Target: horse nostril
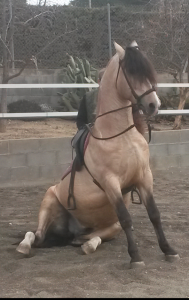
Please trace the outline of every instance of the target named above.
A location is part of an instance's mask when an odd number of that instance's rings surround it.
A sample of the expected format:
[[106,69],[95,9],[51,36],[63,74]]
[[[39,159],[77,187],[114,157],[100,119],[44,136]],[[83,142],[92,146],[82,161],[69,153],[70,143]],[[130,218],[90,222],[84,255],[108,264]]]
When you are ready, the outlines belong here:
[[151,110],[155,110],[155,106],[154,103],[150,103],[149,106],[149,107]]

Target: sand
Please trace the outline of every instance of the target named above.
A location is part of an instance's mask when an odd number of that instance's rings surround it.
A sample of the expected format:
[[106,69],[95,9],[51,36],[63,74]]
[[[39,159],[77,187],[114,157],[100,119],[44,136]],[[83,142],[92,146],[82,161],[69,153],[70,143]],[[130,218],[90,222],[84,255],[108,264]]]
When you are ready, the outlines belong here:
[[[45,185],[7,188],[0,188],[0,297],[13,298],[19,297],[24,298],[59,298],[76,298],[80,297],[89,298],[102,298],[152,297],[156,298],[163,297],[189,297],[189,233],[188,229],[189,221],[188,211],[189,177],[189,169],[158,172],[154,173],[154,196],[161,215],[163,227],[167,238],[170,243],[178,252],[181,257],[179,261],[172,263],[167,262],[158,246],[157,239],[144,206],[131,204],[129,211],[133,220],[135,241],[137,242],[140,253],[146,265],[144,269],[129,269],[130,258],[128,254],[126,238],[123,232],[114,240],[104,243],[92,255],[83,255],[81,248],[70,246],[32,249],[31,257],[27,258],[16,252],[16,243],[20,242],[27,231],[36,231],[38,214],[41,201],[45,192],[49,185]],[[28,122],[20,121],[9,121],[6,134],[0,134],[0,139],[48,137],[55,136],[73,136],[76,131],[75,121],[57,119],[49,120]],[[171,124],[156,124],[156,129],[171,129]]]
[[54,297],[69,298],[74,297],[95,298],[149,297],[189,297],[189,234],[188,229],[189,221],[188,212],[189,170],[173,170],[154,174],[154,196],[161,215],[163,225],[168,241],[178,252],[181,258],[178,262],[171,263],[167,262],[159,248],[154,231],[143,205],[131,205],[129,210],[133,221],[135,242],[136,240],[140,253],[144,260],[146,267],[142,269],[129,269],[129,263],[130,259],[127,250],[126,236],[123,232],[115,239],[100,245],[95,253],[85,256],[79,248],[68,245],[63,247],[41,248],[32,249],[32,256],[27,259],[15,251],[17,242],[21,241],[27,231],[36,229],[38,212],[41,200],[48,186],[10,188],[0,189],[1,206],[0,213],[0,246],[1,250],[0,259],[0,297],[14,298],[19,297],[42,298]]

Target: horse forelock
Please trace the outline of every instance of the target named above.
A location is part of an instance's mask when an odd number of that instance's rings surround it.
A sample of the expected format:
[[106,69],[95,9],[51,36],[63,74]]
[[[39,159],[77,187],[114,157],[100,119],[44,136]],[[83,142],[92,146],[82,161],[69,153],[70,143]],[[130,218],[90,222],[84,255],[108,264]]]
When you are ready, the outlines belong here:
[[125,55],[123,59],[121,64],[123,69],[124,68],[128,75],[132,76],[132,77],[141,83],[145,83],[148,79],[152,85],[156,84],[157,83],[155,70],[153,66],[147,57],[139,50],[134,47],[127,47],[125,53]]

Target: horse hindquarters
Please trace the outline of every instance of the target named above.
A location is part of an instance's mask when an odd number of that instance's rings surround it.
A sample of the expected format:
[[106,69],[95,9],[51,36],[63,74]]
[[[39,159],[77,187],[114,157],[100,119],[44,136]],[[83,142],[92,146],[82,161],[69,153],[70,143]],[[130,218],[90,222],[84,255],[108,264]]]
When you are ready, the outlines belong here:
[[38,247],[43,246],[45,240],[47,236],[50,237],[54,236],[58,237],[60,242],[64,240],[64,242],[68,241],[78,235],[83,233],[84,229],[78,222],[60,203],[54,192],[54,187],[50,187],[47,191],[41,204],[39,212],[38,221],[38,227],[35,235],[31,232],[26,232],[25,239],[21,242],[17,248],[17,251],[28,255],[30,252],[32,244]]
[[[115,211],[109,201],[106,194],[93,182],[92,178],[84,167],[80,172],[76,172],[74,190],[74,194],[76,198],[76,210],[71,211],[75,218],[77,218],[81,224],[82,224],[87,228],[92,228],[92,233],[83,235],[73,240],[72,244],[74,245],[81,246],[84,253],[87,254],[94,252],[101,243],[101,242],[110,240],[116,237],[121,230],[121,227],[118,221]],[[60,184],[56,186],[56,193],[63,206],[67,207],[68,190],[69,180],[69,174]],[[130,193],[126,193],[123,198],[124,204],[127,208],[130,203]]]
[[39,211],[38,222],[38,226],[37,230],[35,234],[36,239],[35,242],[35,246],[39,246],[38,247],[42,245],[47,235],[52,234],[61,235],[62,237],[67,235],[68,233],[68,222],[69,218],[68,213],[60,203],[54,192],[54,187],[50,187],[47,191],[41,204],[40,210]]

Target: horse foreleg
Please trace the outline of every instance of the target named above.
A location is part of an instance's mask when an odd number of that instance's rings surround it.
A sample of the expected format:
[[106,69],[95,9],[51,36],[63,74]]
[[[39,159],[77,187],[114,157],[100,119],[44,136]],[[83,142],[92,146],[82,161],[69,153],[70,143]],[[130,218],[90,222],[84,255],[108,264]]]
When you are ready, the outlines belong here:
[[133,237],[132,228],[132,222],[131,217],[125,204],[123,200],[123,198],[119,182],[116,178],[112,176],[112,177],[109,176],[106,181],[103,187],[110,202],[114,208],[121,226],[125,233],[127,238],[128,248],[128,252],[131,258],[130,265],[131,268],[135,268],[142,267],[145,265],[141,258],[136,244]]
[[165,255],[166,259],[166,260],[171,261],[179,259],[179,255],[177,253],[169,244],[166,238],[163,230],[159,211],[154,200],[153,193],[153,178],[151,173],[149,170],[146,175],[143,182],[138,186],[143,202],[146,208],[147,212],[155,230],[160,248]]
[[84,243],[81,247],[84,253],[87,254],[93,253],[97,248],[103,241],[107,241],[112,239],[121,231],[121,227],[119,223],[119,222],[116,223],[106,228],[100,229],[90,234],[86,235],[83,236],[84,239],[89,239],[88,241]]

